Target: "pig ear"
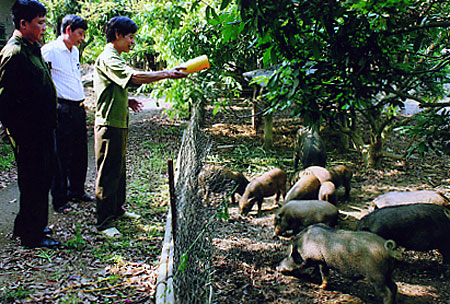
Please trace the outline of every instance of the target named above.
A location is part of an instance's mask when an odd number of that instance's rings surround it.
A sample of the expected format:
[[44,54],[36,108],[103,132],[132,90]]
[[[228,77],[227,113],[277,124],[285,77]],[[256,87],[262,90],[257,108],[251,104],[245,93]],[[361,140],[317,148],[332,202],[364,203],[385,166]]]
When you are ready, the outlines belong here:
[[294,245],[291,245],[290,253],[289,254],[293,259],[295,263],[300,265],[301,264],[303,263],[303,260],[298,250],[298,246]]
[[289,247],[289,256],[291,256],[292,255],[294,251],[294,247],[295,247],[292,243]]

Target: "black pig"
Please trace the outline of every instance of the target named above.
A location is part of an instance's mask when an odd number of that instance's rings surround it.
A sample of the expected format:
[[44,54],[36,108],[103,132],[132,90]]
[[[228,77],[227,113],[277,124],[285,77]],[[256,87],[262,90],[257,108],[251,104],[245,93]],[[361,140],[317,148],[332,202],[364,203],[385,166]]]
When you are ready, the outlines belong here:
[[330,226],[334,226],[337,224],[338,216],[338,209],[332,204],[326,201],[318,200],[291,200],[278,211],[274,218],[275,235],[281,235],[290,236],[285,232],[292,230],[292,234],[297,234],[304,228],[312,224],[319,223],[324,223]]
[[315,165],[325,167],[327,158],[326,149],[325,145],[318,132],[314,130],[313,132],[312,130],[298,129],[296,139],[294,145],[294,169],[297,170],[299,161],[301,161],[303,168]]
[[382,298],[384,304],[391,304],[396,302],[397,287],[391,276],[393,269],[394,262],[393,258],[396,254],[391,247],[395,247],[393,240],[386,241],[382,238],[372,233],[363,231],[351,231],[339,230],[329,227],[324,224],[317,224],[306,227],[306,229],[302,230],[292,243],[289,256],[282,261],[277,270],[281,272],[290,272],[294,270],[310,266],[319,265],[319,269],[322,277],[322,283],[320,288],[325,288],[328,282],[329,267],[340,272],[344,276],[352,278],[363,276],[368,280],[375,289],[376,293]]
[[369,231],[377,234],[384,238],[394,240],[400,246],[413,250],[425,251],[433,249],[438,249],[443,256],[445,264],[450,262],[450,212],[446,207],[432,204],[413,204],[409,205],[404,205],[388,207],[378,209],[362,218],[357,225],[357,230]]

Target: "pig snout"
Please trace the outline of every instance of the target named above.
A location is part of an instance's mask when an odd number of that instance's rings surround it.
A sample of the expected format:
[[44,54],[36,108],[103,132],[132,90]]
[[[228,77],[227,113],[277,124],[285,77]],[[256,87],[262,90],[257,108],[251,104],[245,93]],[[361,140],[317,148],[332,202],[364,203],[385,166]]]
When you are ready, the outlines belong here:
[[286,272],[290,272],[296,269],[299,266],[293,261],[295,260],[291,257],[293,256],[289,256],[282,260],[282,261],[277,267],[276,269],[277,271],[282,273]]
[[291,272],[298,269],[302,268],[303,264],[303,261],[298,250],[298,249],[297,245],[291,244],[289,248],[289,252],[288,256],[284,259],[282,261],[277,267],[276,270],[282,273]]
[[240,205],[239,208],[241,212],[242,215],[247,216],[249,212],[250,212],[252,208],[255,203],[256,199],[255,198],[252,198],[248,199],[244,199],[240,201]]

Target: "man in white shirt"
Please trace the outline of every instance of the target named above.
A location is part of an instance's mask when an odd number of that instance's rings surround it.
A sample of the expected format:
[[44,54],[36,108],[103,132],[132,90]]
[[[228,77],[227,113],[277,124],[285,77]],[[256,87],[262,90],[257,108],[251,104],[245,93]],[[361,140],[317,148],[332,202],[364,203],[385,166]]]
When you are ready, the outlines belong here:
[[83,102],[85,97],[81,77],[78,46],[84,39],[87,23],[81,17],[74,15],[68,15],[63,18],[61,26],[61,35],[55,40],[42,47],[42,54],[50,69],[57,92],[58,102],[58,123],[55,136],[56,142],[56,153],[58,162],[56,172],[52,184],[51,192],[55,211],[62,213],[70,212],[71,208],[68,201],[93,201],[94,197],[85,193],[84,186],[87,169],[87,147],[86,114]]

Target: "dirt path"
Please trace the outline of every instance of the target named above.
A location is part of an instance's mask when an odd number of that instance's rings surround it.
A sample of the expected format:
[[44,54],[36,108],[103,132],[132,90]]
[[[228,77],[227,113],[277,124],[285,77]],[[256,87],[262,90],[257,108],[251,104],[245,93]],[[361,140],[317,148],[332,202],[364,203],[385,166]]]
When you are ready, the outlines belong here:
[[[8,239],[12,231],[14,220],[19,209],[19,190],[16,180],[12,180],[8,186],[0,189],[0,246],[9,240]],[[130,117],[130,124],[136,123],[145,119],[149,116],[154,116],[155,111],[160,111],[169,107],[167,103],[159,100],[159,107],[154,100],[143,97],[138,97],[137,99],[143,102],[143,111],[139,113],[132,113]],[[95,166],[94,149],[94,140],[92,127],[88,131],[88,170],[86,180],[86,191],[92,195],[94,192],[94,187],[96,170]],[[51,202],[51,195],[49,195],[49,226],[52,226],[56,221],[58,214],[54,212]]]
[[[19,209],[19,189],[16,181],[7,187],[0,190],[0,237],[0,247],[7,239],[7,237],[13,229],[14,220]],[[95,179],[94,145],[93,141],[93,136],[88,136],[88,171],[86,180],[87,192],[89,193],[93,193],[93,187]],[[49,226],[55,223],[55,219],[58,215],[53,209],[51,202],[51,195],[49,195]]]

